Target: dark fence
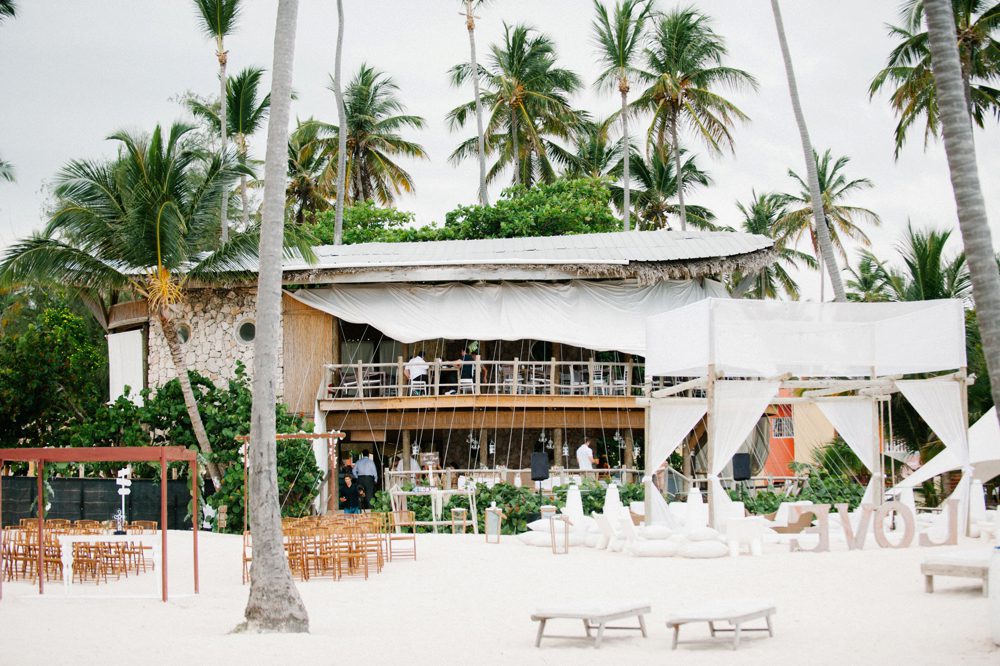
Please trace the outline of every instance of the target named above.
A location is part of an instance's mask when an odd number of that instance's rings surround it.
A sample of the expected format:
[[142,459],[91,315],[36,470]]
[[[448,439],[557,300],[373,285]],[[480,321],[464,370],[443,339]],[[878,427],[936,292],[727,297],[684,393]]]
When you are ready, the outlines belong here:
[[[122,504],[115,479],[65,478],[53,478],[48,481],[51,492],[48,499],[51,506],[46,513],[46,518],[76,520],[109,520]],[[17,525],[22,518],[36,518],[34,507],[37,494],[37,482],[36,477],[1,476],[2,485],[2,526]],[[127,520],[152,520],[160,523],[160,481],[132,479],[131,494],[124,499]],[[191,496],[186,479],[167,483],[167,528],[173,530],[187,530],[191,529],[190,508]]]

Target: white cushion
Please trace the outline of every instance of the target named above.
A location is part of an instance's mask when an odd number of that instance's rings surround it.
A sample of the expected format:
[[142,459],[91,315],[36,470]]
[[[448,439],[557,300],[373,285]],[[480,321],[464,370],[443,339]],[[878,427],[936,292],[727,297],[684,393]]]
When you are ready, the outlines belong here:
[[529,530],[537,532],[542,532],[549,533],[550,527],[548,519],[537,519],[537,520],[530,522],[527,526]]
[[551,544],[550,534],[537,531],[530,531],[518,535],[517,538],[524,544],[530,546],[550,546]]
[[652,526],[646,526],[637,528],[638,534],[643,538],[649,540],[667,540],[672,534],[672,530],[668,527],[660,525],[654,525]]
[[688,540],[693,542],[710,541],[714,540],[718,541],[722,538],[719,532],[709,527],[694,527],[687,534]]
[[659,540],[641,540],[635,541],[630,545],[629,550],[634,556],[641,557],[669,557],[673,556],[678,552],[678,548],[677,544],[665,539]]
[[595,548],[599,546],[603,538],[599,531],[596,533],[587,533],[585,537],[584,544],[587,547],[591,548]]
[[729,556],[729,549],[727,545],[719,541],[710,540],[706,541],[689,542],[681,546],[677,554],[682,557],[699,559],[704,558],[717,558]]

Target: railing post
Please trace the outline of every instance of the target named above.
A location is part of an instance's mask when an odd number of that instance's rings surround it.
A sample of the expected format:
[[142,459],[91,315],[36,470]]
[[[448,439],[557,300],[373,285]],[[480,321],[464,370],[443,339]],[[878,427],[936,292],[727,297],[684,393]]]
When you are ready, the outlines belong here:
[[632,395],[632,386],[633,364],[633,359],[631,355],[629,355],[625,368],[625,388],[627,397]]
[[555,396],[557,393],[557,371],[556,358],[553,356],[550,361],[550,395]]
[[397,397],[403,397],[405,390],[404,361],[403,356],[399,356],[397,359]]
[[593,396],[594,394],[594,381],[595,361],[593,357],[590,357],[588,363],[588,395]]
[[474,394],[481,394],[482,364],[481,360],[477,354],[474,363]]
[[361,399],[365,398],[363,384],[364,379],[363,366],[362,362],[358,361],[356,365],[357,396]]
[[518,390],[519,368],[519,358],[515,357],[513,362],[512,389],[512,394],[516,395],[520,392]]
[[440,395],[440,385],[441,363],[441,358],[436,358],[434,362],[434,395]]

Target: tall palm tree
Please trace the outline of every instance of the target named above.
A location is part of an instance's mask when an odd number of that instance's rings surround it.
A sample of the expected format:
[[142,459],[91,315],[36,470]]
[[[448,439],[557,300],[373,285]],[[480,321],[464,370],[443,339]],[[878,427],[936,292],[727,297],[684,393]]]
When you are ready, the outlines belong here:
[[0,0],[0,22],[8,18],[15,18],[17,7],[15,0]]
[[[847,255],[843,238],[850,238],[866,246],[870,246],[870,239],[862,228],[862,224],[881,225],[881,220],[877,214],[866,208],[850,205],[846,200],[859,192],[873,187],[873,183],[867,178],[849,179],[844,172],[850,161],[850,157],[842,156],[834,159],[829,148],[821,157],[814,152],[813,156],[816,176],[819,187],[823,214],[826,220],[831,243],[846,263]],[[790,169],[787,174],[796,182],[800,189],[799,193],[784,195],[789,207],[783,220],[795,243],[808,234],[816,258],[820,259],[819,240],[812,205],[812,194],[808,182]]]
[[284,550],[278,489],[275,410],[281,309],[281,257],[284,229],[284,207],[287,151],[295,38],[298,6],[298,0],[278,0],[272,65],[271,114],[267,138],[257,302],[257,332],[254,343],[254,363],[250,442],[250,524],[254,553],[249,597],[245,611],[245,622],[240,628],[247,631],[292,632],[307,632],[309,627],[308,614],[294,584]]
[[901,270],[893,270],[880,265],[885,284],[893,301],[914,301],[944,299],[968,299],[971,294],[971,286],[965,254],[961,252],[949,257],[947,253],[947,246],[952,230],[916,230],[908,223],[906,235],[898,247],[903,266]]
[[[641,48],[647,22],[653,10],[651,0],[621,0],[615,4],[613,17],[599,0],[594,0],[596,17],[593,23],[594,40],[597,46],[599,63],[605,68],[597,78],[598,87],[608,90],[617,89],[621,97],[620,120],[623,144],[630,145],[628,124],[628,98],[632,80],[640,77],[635,63]],[[624,160],[622,174],[624,199],[623,204],[624,230],[629,232],[631,207],[630,196],[630,165],[628,160]]]
[[372,199],[383,205],[391,205],[398,194],[414,191],[414,183],[409,173],[394,160],[403,157],[427,159],[423,146],[401,137],[401,130],[424,128],[424,119],[420,116],[405,114],[406,108],[398,94],[398,86],[389,75],[363,63],[349,84],[344,95],[347,131],[342,135],[338,126],[320,123],[320,133],[327,137],[328,169],[339,160],[341,141],[346,145],[345,165],[343,172],[346,179],[345,200],[348,204]]
[[[990,376],[1000,378],[1000,278],[979,177],[971,120],[965,97],[960,56],[952,6],[948,0],[925,0],[924,4],[937,100],[943,136],[956,203],[959,224],[969,267],[985,358]],[[1000,405],[1000,381],[990,383],[994,403]]]
[[[940,130],[939,114],[931,66],[931,54],[928,45],[928,33],[923,28],[924,9],[922,0],[905,0],[900,9],[901,25],[888,25],[889,35],[901,40],[889,55],[887,65],[873,79],[869,88],[870,97],[884,89],[890,90],[890,103],[899,120],[895,130],[895,153],[897,158],[912,124],[924,118],[924,144],[937,137]],[[993,0],[954,0],[952,6],[957,27],[962,79],[966,102],[973,121],[982,128],[988,115],[1000,115],[1000,91],[992,85],[1000,76],[1000,44],[995,37],[1000,29],[1000,5]]]
[[[509,167],[513,167],[515,184],[531,185],[536,181],[550,182],[556,178],[556,172],[549,158],[553,138],[569,139],[583,116],[572,108],[569,97],[581,88],[581,80],[575,73],[557,66],[555,44],[549,37],[525,25],[505,25],[503,42],[491,45],[488,65],[475,73],[467,62],[451,68],[452,85],[464,85],[472,76],[479,75],[485,89],[482,98],[489,110],[485,133],[485,153],[498,157],[486,175],[490,183]],[[475,106],[474,100],[453,109],[447,116],[452,129],[463,127]],[[474,137],[465,141],[451,154],[450,161],[457,163],[472,155],[476,149],[478,139]]]
[[480,205],[489,206],[487,185],[485,140],[483,120],[477,51],[475,37],[475,19],[474,8],[484,5],[489,0],[461,0],[465,7],[466,26],[470,44],[470,69],[477,74],[470,77],[473,83],[475,108],[477,127],[477,153],[479,165],[479,191]]
[[0,181],[15,182],[15,173],[13,165],[10,162],[0,159]]
[[[207,36],[215,41],[217,59],[219,66],[219,79],[220,117],[227,117],[227,77],[226,72],[228,53],[225,49],[225,37],[229,36],[235,28],[240,12],[240,0],[194,0],[200,21],[200,27]],[[221,243],[227,242],[229,234],[228,221],[228,196],[223,196],[220,204],[221,218]],[[225,151],[227,147],[227,124],[221,123],[220,127],[221,145],[220,150]]]
[[336,193],[331,187],[330,176],[335,174],[330,167],[330,155],[328,151],[328,140],[321,135],[324,124],[312,119],[300,122],[288,138],[288,179],[286,193],[286,207],[296,225],[302,225],[307,217],[329,209],[331,205],[330,200],[336,197]]
[[[678,180],[675,169],[676,161],[668,158],[660,151],[653,150],[647,159],[635,152],[630,158],[633,177],[631,199],[635,214],[637,229],[671,229],[670,220],[675,216],[680,217],[680,188],[688,192],[699,186],[709,186],[712,181],[708,174],[698,167],[693,156],[682,161],[683,177]],[[705,207],[688,205],[687,211],[691,225],[705,229],[716,229],[712,222],[716,216]],[[610,188],[613,202],[621,209],[624,204],[624,192],[622,187],[614,185]]]
[[[147,300],[151,320],[159,325],[179,380],[193,431],[203,454],[211,456],[212,450],[200,415],[173,320],[174,307],[184,299],[186,286],[192,281],[215,282],[229,262],[255,257],[256,234],[237,234],[213,253],[205,253],[216,244],[218,203],[240,170],[217,154],[204,164],[199,159],[199,152],[184,139],[192,127],[176,123],[165,134],[158,125],[150,136],[120,132],[109,137],[120,145],[120,158],[111,162],[71,161],[57,177],[57,207],[43,234],[14,244],[0,263],[0,285],[32,283],[74,285],[106,296],[126,290]],[[219,470],[213,461],[207,466],[215,487],[219,486]]]
[[891,300],[891,294],[886,278],[886,271],[881,261],[872,253],[868,250],[861,250],[857,268],[848,266],[847,270],[850,277],[846,282],[846,287],[850,290],[847,294],[847,300],[851,302],[883,302]]
[[609,122],[584,120],[573,134],[573,145],[571,149],[565,149],[555,144],[550,147],[551,159],[563,165],[563,176],[571,178],[619,178],[623,168],[624,143],[622,139],[612,142],[609,136]]
[[[683,176],[679,135],[682,126],[690,128],[713,152],[721,152],[724,147],[733,148],[731,129],[735,122],[749,119],[736,105],[720,95],[720,89],[757,90],[757,81],[748,72],[723,65],[727,50],[724,39],[713,31],[710,18],[691,9],[675,9],[661,18],[645,51],[645,67],[640,74],[648,86],[634,104],[635,110],[653,114],[648,137],[662,153],[668,133],[676,171]],[[686,229],[687,221],[684,188],[680,186],[678,193],[681,228]]]
[[825,217],[818,177],[816,173],[815,154],[813,149],[799,98],[798,89],[778,0],[771,0],[771,7],[784,64],[793,112],[797,122],[807,173],[807,181],[809,186],[810,202],[813,212],[814,225],[821,265],[828,272],[836,301],[844,302],[846,298],[843,282],[836,259],[827,221]]
[[[249,138],[262,127],[268,116],[270,101],[269,94],[261,98],[259,89],[264,70],[255,66],[244,69],[234,77],[230,77],[227,84],[227,96],[228,134],[232,136],[241,165],[247,168],[249,157]],[[188,109],[196,116],[202,118],[219,132],[219,108],[192,97],[187,102]],[[241,217],[242,229],[248,228],[250,210],[247,177],[245,173],[240,175]]]
[[810,254],[797,250],[787,227],[783,222],[787,208],[787,199],[783,195],[774,193],[758,194],[754,191],[749,203],[738,202],[737,207],[742,217],[740,228],[742,232],[766,236],[773,239],[777,260],[752,275],[734,274],[733,280],[734,287],[731,294],[734,298],[777,299],[782,293],[790,299],[797,300],[800,294],[798,285],[791,271],[796,271],[801,267],[815,269],[818,263]]
[[[336,156],[336,205],[335,212],[334,245],[342,244],[343,232],[343,219],[346,191],[346,184],[347,132],[339,132]],[[342,55],[344,32],[344,21],[343,0],[337,0],[338,20],[338,31],[335,60],[335,69],[331,84],[335,97],[338,115],[338,126],[344,128],[347,124],[347,113],[344,99],[342,79]]]

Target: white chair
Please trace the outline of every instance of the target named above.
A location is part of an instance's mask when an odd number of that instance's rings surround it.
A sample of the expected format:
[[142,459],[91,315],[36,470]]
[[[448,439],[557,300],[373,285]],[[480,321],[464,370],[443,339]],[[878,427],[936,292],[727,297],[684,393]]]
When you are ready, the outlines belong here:
[[586,383],[582,379],[575,367],[571,365],[569,368],[569,381],[568,392],[570,395],[585,394],[587,389]]
[[475,386],[473,378],[461,378],[459,386],[459,393],[467,393],[471,394],[475,392]]
[[415,379],[410,382],[409,393],[412,396],[427,396],[427,384],[425,380],[419,379]]
[[596,395],[607,395],[608,391],[608,385],[606,379],[605,370],[604,366],[595,366],[593,370],[592,384],[594,393]]
[[624,541],[619,535],[606,515],[593,512],[592,516],[601,532],[602,538],[595,546],[598,549],[609,549],[615,552],[621,551],[624,545]]

